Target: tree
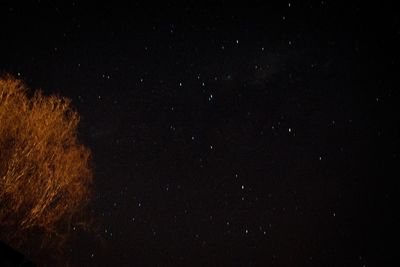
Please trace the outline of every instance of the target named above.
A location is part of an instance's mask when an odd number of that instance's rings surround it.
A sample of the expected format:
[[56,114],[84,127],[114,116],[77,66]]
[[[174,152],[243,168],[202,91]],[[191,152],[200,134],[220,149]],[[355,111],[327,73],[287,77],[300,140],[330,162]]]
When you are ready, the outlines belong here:
[[84,209],[87,205],[91,194],[92,174],[90,164],[90,151],[78,141],[77,130],[79,119],[78,113],[72,109],[70,100],[59,96],[46,96],[38,90],[29,96],[29,90],[23,82],[7,75],[0,79],[0,239],[15,247],[32,255],[36,254],[35,249],[55,249],[60,248],[68,235],[72,224],[79,225]]

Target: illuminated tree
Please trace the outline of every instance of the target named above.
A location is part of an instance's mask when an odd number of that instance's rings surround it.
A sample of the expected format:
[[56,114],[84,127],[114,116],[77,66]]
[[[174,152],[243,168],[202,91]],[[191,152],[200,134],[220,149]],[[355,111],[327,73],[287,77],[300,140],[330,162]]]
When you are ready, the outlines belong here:
[[[38,90],[30,98],[28,89],[21,81],[5,75],[0,81],[0,239],[17,248],[28,250],[52,248],[58,248],[63,244],[72,224],[77,225],[89,200],[92,177],[90,165],[90,151],[78,141],[77,130],[79,115],[71,107],[70,100],[56,96],[46,96]],[[41,247],[31,248],[26,245],[36,244]]]

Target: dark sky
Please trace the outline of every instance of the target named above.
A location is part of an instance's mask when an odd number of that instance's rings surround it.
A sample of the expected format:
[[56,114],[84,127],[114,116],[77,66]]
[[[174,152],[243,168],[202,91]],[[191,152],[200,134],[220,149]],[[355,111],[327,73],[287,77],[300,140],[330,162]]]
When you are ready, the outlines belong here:
[[389,245],[395,238],[395,198],[399,192],[400,115],[398,74],[400,29],[398,15],[393,6],[356,4],[339,5],[334,1],[282,1],[277,5],[232,6],[231,1],[224,1],[207,8],[191,3],[184,7],[170,4],[148,7],[138,4],[123,5],[110,1],[93,5],[76,2],[60,5],[50,1],[2,2],[0,6],[0,70],[21,78],[31,87],[69,97],[82,118],[80,129],[81,140],[92,150],[95,179],[95,194],[89,211],[98,219],[100,239],[80,232],[66,250],[69,260],[76,266],[374,266],[387,266],[394,256],[394,248]]

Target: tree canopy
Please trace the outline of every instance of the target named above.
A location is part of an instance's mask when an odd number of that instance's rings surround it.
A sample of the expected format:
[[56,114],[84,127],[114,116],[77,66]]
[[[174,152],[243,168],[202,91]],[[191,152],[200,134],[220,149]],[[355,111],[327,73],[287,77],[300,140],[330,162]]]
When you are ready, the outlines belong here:
[[77,127],[80,119],[78,113],[72,108],[70,99],[54,95],[50,96],[44,95],[41,91],[31,92],[22,81],[7,75],[0,78],[0,239],[17,248],[30,251],[32,244],[39,245],[36,249],[43,248],[55,248],[62,245],[73,223],[79,225],[82,212],[89,200],[91,195],[92,173],[90,163],[90,150],[78,141]]

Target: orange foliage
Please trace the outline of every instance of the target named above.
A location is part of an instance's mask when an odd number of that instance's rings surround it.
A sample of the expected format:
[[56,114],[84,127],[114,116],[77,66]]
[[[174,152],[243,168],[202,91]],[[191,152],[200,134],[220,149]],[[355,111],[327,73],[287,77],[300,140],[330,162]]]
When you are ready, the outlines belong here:
[[56,96],[46,96],[39,92],[35,92],[33,96],[29,98],[27,88],[22,82],[9,76],[0,78],[0,238],[17,248],[23,247],[33,236],[40,241],[39,245],[43,247],[61,245],[69,230],[70,226],[81,212],[89,200],[92,177],[90,166],[90,151],[77,140],[77,130],[79,116],[71,107],[70,100]]

